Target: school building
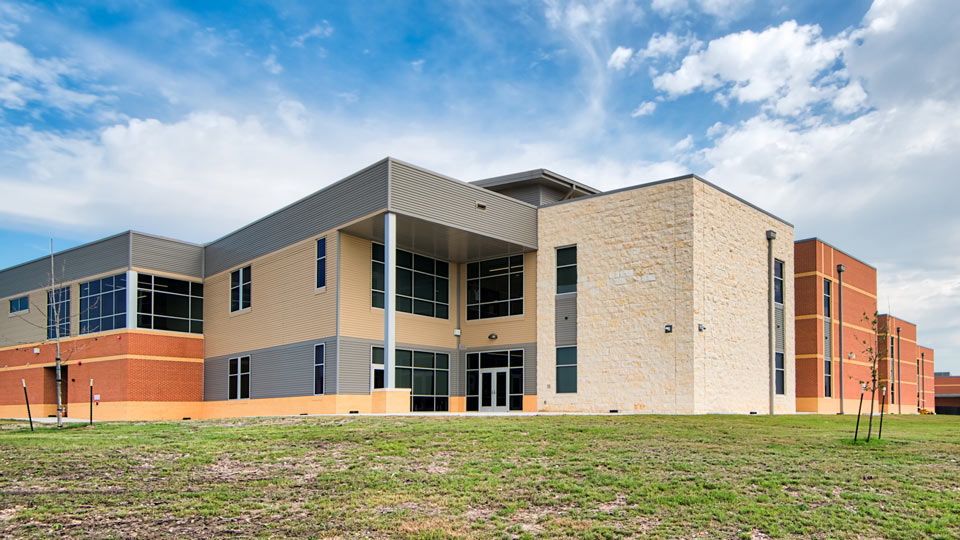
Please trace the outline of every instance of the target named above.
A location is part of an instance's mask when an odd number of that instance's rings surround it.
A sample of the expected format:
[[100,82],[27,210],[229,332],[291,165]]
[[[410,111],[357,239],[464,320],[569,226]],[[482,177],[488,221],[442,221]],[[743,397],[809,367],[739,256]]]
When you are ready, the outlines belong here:
[[28,388],[36,415],[56,413],[56,337],[60,338],[63,398],[68,416],[85,416],[92,378],[96,419],[168,419],[291,414],[441,411],[536,411],[698,413],[793,413],[797,410],[798,369],[794,362],[794,234],[792,225],[692,174],[605,193],[543,169],[467,183],[389,157],[217,240],[201,245],[129,231],[36,260],[0,271],[0,297],[10,312],[0,319],[0,417],[24,417],[22,383]]

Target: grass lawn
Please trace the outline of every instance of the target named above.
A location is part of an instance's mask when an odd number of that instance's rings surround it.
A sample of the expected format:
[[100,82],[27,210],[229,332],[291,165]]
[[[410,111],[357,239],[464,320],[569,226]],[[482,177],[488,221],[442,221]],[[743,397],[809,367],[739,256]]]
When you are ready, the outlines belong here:
[[959,538],[960,530],[960,417],[885,417],[883,441],[854,445],[850,440],[855,419],[818,416],[553,416],[545,417],[297,417],[163,423],[120,423],[29,429],[22,423],[0,422],[0,536],[154,537],[277,536],[446,538],[451,537],[718,537]]

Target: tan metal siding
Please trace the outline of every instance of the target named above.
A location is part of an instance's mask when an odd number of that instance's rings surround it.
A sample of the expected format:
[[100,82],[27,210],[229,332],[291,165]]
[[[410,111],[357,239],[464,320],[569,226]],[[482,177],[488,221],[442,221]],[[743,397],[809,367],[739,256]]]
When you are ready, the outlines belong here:
[[327,239],[326,258],[327,286],[320,290],[316,290],[316,252],[315,237],[252,261],[251,308],[240,312],[230,313],[230,270],[206,278],[204,286],[204,313],[205,351],[208,358],[230,355],[243,351],[257,350],[316,339],[336,334],[336,234],[329,232],[323,236]]
[[[456,181],[394,160],[391,164],[390,177],[390,210],[400,213],[443,224],[532,248],[537,246],[537,209],[514,199],[468,184]],[[485,203],[486,209],[477,209],[477,202]]]
[[266,217],[207,245],[205,251],[205,271],[209,276],[298,242],[324,231],[385,208],[387,203],[387,161],[384,160],[347,178],[329,186]]
[[[54,259],[54,268],[55,280],[59,283],[77,280],[118,268],[127,268],[129,264],[129,232],[117,235],[55,254]],[[50,283],[50,257],[45,257],[4,270],[0,274],[0,298],[16,296],[28,291],[49,287]]]
[[577,343],[577,293],[568,293],[555,296],[555,320],[556,346],[575,346]]
[[203,278],[203,247],[173,240],[132,232],[131,266],[199,278]]

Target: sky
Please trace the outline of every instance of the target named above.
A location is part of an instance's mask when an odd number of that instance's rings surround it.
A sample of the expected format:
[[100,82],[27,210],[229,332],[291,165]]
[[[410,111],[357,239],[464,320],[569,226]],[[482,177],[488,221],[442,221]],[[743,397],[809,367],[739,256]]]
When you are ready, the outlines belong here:
[[797,239],[817,236],[878,268],[879,308],[919,325],[920,343],[935,348],[936,370],[960,372],[960,197],[954,171],[960,170],[960,6],[955,0],[796,1],[726,0],[427,2],[183,2],[9,3],[0,0],[0,249],[0,269],[45,255],[52,237],[57,251],[129,229],[201,243],[210,241],[389,155],[467,181],[542,167],[605,190],[693,172],[795,224]]

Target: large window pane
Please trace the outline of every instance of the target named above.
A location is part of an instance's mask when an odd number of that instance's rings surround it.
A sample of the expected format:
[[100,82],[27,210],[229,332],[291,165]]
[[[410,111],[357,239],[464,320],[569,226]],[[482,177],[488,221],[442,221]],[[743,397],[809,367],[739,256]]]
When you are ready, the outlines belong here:
[[557,366],[556,370],[557,384],[557,393],[573,393],[577,392],[577,367],[575,366]]

